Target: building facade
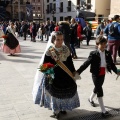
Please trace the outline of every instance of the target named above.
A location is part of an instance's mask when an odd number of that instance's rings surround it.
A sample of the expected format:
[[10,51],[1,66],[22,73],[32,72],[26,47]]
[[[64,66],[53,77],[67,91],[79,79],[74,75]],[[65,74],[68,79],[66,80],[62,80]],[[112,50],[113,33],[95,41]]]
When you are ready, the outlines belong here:
[[110,12],[110,8],[111,0],[91,0],[92,8],[91,6],[92,9],[91,10],[95,12],[96,16],[96,18],[103,18],[101,17],[106,18],[109,16]]
[[[27,19],[26,12],[27,14],[26,8],[26,4],[28,4],[32,5],[33,13],[32,17],[33,15],[33,20],[36,19],[34,20],[39,20],[43,19],[43,6],[44,8],[43,4],[43,0],[13,0],[12,3],[11,3],[7,6],[6,11],[8,11],[11,17],[11,19],[15,19],[16,20],[17,19],[18,21],[20,16],[20,20],[27,20]],[[20,5],[19,3],[20,1]],[[20,15],[19,13],[20,11]]]
[[36,20],[42,20],[44,16],[43,17],[44,10],[43,12],[44,7],[43,0],[29,0],[30,3],[33,7],[33,19]]
[[61,20],[62,21],[66,15],[67,16],[70,18],[71,18],[76,16],[76,12],[75,7],[76,9],[77,1],[75,0],[44,0],[44,8],[45,16],[45,20],[52,20],[57,21]]
[[44,0],[44,4],[45,8],[44,6],[45,16],[45,20],[52,20],[56,21],[63,20],[64,17],[67,16],[70,18],[75,18],[76,16],[76,11],[75,7],[79,5],[81,9],[81,10],[86,11],[92,12],[96,14],[96,18],[101,17],[108,17],[110,13],[110,8],[111,0]]
[[[19,0],[12,0],[14,1],[10,2],[6,9],[7,13],[8,11],[11,17],[11,19],[16,20],[20,20],[18,19],[22,20],[26,20],[26,2],[23,0],[17,1]],[[19,17],[20,17],[20,18],[19,19]]]

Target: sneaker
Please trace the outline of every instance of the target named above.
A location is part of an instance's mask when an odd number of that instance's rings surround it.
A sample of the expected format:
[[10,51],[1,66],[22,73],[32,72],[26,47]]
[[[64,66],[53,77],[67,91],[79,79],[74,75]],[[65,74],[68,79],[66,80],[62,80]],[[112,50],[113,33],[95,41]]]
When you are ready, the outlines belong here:
[[93,102],[95,101],[90,101],[90,99],[88,99],[88,100],[92,107],[96,107],[95,103]]
[[105,117],[103,118],[107,117],[111,116],[111,115],[107,110],[105,113],[101,113],[102,117]]

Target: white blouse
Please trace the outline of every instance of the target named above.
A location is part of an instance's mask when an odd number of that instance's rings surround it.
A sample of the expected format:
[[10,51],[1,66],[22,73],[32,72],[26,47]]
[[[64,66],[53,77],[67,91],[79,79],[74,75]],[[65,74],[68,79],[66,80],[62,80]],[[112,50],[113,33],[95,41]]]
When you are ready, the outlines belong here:
[[103,51],[99,50],[101,61],[101,63],[100,67],[105,67],[106,69],[106,60],[105,55],[105,51],[101,52]]

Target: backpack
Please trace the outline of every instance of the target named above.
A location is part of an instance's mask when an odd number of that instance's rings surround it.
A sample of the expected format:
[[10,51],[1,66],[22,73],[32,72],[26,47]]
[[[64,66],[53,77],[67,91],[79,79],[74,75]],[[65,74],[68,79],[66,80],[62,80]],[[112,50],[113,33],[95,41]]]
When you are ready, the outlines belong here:
[[114,23],[110,25],[109,28],[109,34],[110,36],[114,36],[118,34],[118,31],[115,30],[116,25]]

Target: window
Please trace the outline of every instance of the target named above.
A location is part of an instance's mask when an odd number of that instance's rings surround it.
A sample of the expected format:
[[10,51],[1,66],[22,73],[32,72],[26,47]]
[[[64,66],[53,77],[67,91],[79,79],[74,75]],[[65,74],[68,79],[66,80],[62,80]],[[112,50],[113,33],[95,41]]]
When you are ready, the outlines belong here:
[[23,0],[20,0],[20,4],[23,4]]
[[53,21],[57,22],[56,21],[56,17],[53,17]]
[[26,4],[30,4],[31,3],[27,1]]
[[91,9],[91,0],[87,0],[87,9]]
[[61,15],[60,20],[61,21],[63,21],[63,17]]
[[40,7],[38,7],[38,10],[40,10]]
[[49,18],[47,18],[47,21],[51,19]]
[[77,5],[80,5],[80,0],[77,0]]
[[59,7],[61,13],[62,11],[63,13],[63,2],[60,3],[60,9]]
[[35,7],[33,7],[33,10],[35,10]]
[[71,16],[68,16],[69,21],[71,21]]
[[50,9],[49,9],[51,13],[52,9],[52,5],[54,4],[50,3],[49,5]]
[[53,6],[53,10],[56,11],[56,3],[54,3]]
[[49,5],[47,5],[47,9],[46,12],[48,15],[49,11]]
[[68,7],[67,8],[68,12],[71,11],[71,1],[68,1]]

